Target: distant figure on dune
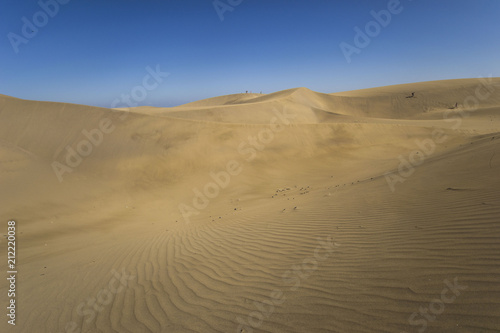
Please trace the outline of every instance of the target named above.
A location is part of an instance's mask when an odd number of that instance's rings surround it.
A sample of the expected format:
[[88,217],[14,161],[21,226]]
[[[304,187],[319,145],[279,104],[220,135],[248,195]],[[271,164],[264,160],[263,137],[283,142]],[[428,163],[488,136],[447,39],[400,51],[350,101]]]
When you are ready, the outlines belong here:
[[414,98],[415,96],[415,92],[412,92],[411,95],[406,97],[407,98]]

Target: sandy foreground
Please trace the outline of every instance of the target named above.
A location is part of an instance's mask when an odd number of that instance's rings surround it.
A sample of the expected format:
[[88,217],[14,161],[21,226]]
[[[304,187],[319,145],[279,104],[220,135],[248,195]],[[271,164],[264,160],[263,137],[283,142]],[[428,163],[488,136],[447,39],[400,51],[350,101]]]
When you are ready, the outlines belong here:
[[[239,94],[212,98],[172,108],[139,107],[128,110],[23,100],[0,95],[0,251],[2,315],[0,332],[461,332],[500,332],[500,78],[426,82],[322,95],[302,87],[270,94]],[[16,326],[8,323],[7,227],[8,220],[16,221]]]

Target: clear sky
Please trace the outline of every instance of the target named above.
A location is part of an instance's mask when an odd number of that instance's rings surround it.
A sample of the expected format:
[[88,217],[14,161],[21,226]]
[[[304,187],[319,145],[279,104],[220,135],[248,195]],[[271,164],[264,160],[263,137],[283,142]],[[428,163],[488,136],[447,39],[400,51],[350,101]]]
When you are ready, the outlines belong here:
[[[149,66],[171,74],[159,85],[148,93],[140,105],[173,106],[204,98],[247,91],[269,93],[290,88],[303,87],[326,93],[411,82],[485,76],[500,76],[500,0],[401,0],[397,7],[396,0],[311,0],[222,0],[218,2],[222,15],[222,21],[212,0],[59,0],[57,14],[54,7],[55,0],[44,0],[51,15],[40,13],[42,6],[35,0],[1,0],[0,5],[0,93],[25,99],[46,100],[110,107],[112,101],[141,84]],[[393,10],[389,24],[368,24],[375,18],[369,13],[389,9]],[[356,26],[365,34],[367,23],[370,29],[369,43],[360,39],[355,44]],[[357,53],[352,53],[348,62],[340,46],[343,42],[357,48]]]

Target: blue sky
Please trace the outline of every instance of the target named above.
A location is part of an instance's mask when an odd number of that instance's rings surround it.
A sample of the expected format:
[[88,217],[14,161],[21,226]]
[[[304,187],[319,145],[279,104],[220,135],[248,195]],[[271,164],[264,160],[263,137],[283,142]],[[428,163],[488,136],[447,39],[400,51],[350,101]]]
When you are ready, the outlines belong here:
[[[34,0],[1,0],[0,9],[0,93],[26,99],[47,100],[110,107],[113,100],[141,84],[147,67],[158,67],[171,74],[139,104],[159,106],[173,106],[204,98],[247,91],[269,93],[295,87],[305,87],[325,93],[420,81],[487,76],[500,76],[500,1],[496,0],[401,0],[396,14],[391,14],[391,22],[373,33],[368,44],[351,55],[351,63],[347,62],[339,45],[343,42],[354,46],[355,26],[365,31],[366,24],[374,20],[369,12],[386,10],[393,1],[365,0],[354,1],[314,0],[219,0],[233,10],[222,13],[225,20],[221,21],[212,0],[60,0],[59,11],[52,17],[46,14],[47,22],[43,25],[42,7]],[[34,36],[26,39],[22,32],[24,16],[32,24],[35,14],[40,26]],[[17,54],[9,38],[9,32],[25,38],[26,43],[17,44]],[[48,4],[57,0],[41,0]]]

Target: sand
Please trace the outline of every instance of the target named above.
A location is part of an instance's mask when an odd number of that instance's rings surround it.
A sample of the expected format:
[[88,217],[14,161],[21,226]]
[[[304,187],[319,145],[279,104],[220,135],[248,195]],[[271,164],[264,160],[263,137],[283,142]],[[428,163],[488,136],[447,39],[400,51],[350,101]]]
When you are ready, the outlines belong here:
[[[138,107],[127,110],[24,100],[0,95],[0,211],[2,235],[6,235],[8,220],[17,221],[17,264],[16,327],[6,323],[8,283],[0,283],[0,291],[4,312],[0,332],[425,332],[500,332],[500,78],[434,81],[328,94],[300,88],[269,94],[239,94],[217,97],[171,108]],[[6,238],[2,236],[1,267],[5,273],[7,257]],[[78,154],[67,160],[68,148]]]

